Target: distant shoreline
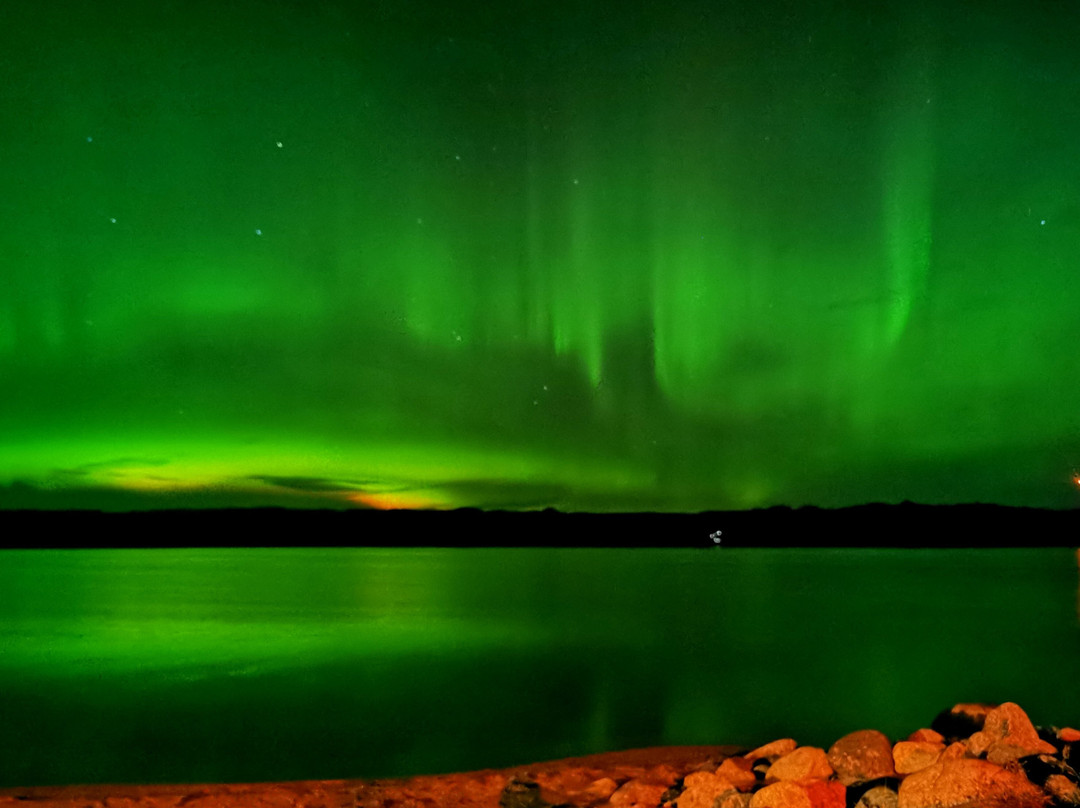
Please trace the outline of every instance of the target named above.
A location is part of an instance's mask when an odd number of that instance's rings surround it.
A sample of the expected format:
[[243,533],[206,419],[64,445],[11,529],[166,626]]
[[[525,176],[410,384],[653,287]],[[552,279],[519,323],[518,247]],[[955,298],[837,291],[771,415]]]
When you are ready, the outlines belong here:
[[0,531],[9,547],[26,549],[98,547],[285,547],[289,546],[380,547],[514,547],[673,548],[912,548],[1075,547],[1080,541],[1080,509],[1058,510],[990,505],[923,505],[906,502],[896,505],[877,503],[837,509],[776,507],[745,511],[718,511],[693,514],[643,513],[564,513],[550,509],[539,511],[485,511],[474,509],[439,511],[322,510],[271,508],[206,510],[184,509],[107,513],[98,511],[0,510]]

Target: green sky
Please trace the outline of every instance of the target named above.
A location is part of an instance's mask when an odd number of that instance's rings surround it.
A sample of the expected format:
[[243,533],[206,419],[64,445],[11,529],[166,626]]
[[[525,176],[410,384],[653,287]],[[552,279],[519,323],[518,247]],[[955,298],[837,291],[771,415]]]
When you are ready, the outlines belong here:
[[910,501],[1076,507],[1080,458],[1080,161],[1080,7],[1063,3],[862,2],[470,2],[455,0],[43,3],[15,0],[0,34],[0,507],[106,508],[245,505],[693,510]]

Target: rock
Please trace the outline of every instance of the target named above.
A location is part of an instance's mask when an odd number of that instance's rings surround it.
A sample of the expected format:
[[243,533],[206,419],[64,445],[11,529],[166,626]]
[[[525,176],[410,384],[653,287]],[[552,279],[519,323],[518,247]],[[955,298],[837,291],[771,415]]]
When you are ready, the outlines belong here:
[[1048,777],[1044,785],[1045,791],[1054,797],[1059,804],[1069,806],[1080,806],[1080,786],[1063,775],[1055,774]]
[[830,747],[827,757],[829,763],[834,770],[840,782],[847,786],[884,777],[890,777],[895,775],[892,744],[884,734],[876,730],[860,730],[844,736],[838,740]]
[[1025,712],[1016,703],[1006,702],[988,713],[985,718],[983,730],[973,735],[969,742],[969,748],[973,751],[985,747],[986,759],[993,763],[1001,764],[1027,755],[1038,754],[1056,755],[1057,750],[1053,745],[1039,738],[1037,731]]
[[798,784],[790,781],[782,781],[766,786],[753,794],[749,808],[814,808],[810,798],[805,789]]
[[906,777],[901,783],[898,794],[898,808],[967,808],[972,805],[981,808],[1043,808],[1049,800],[1042,790],[1028,781],[1023,774],[980,759],[966,758],[936,763]]
[[836,780],[818,780],[808,779],[801,781],[779,781],[767,786],[754,793],[748,808],[845,808],[845,787]]
[[910,734],[907,739],[909,741],[925,741],[937,743],[944,743],[944,736],[932,729],[922,728]]
[[518,776],[519,780],[533,781],[539,784],[542,799],[549,803],[556,804],[570,803],[584,806],[606,801],[618,787],[618,781],[608,776],[602,776],[602,771],[580,767],[568,767],[560,771],[540,771],[531,776]]
[[1080,740],[1080,730],[1069,727],[1065,727],[1058,730],[1056,734],[1060,740],[1070,743],[1074,743]]
[[793,751],[797,748],[797,744],[795,740],[790,738],[785,738],[772,741],[745,754],[743,757],[751,761],[756,761],[763,758],[768,760],[771,763],[777,759]]
[[670,804],[675,802],[684,790],[684,778],[681,777],[661,795],[661,804],[664,805]]
[[716,774],[724,777],[732,783],[739,791],[749,791],[758,782],[752,767],[754,761],[741,757],[731,757],[724,760],[716,770]]
[[968,757],[968,750],[965,743],[961,741],[957,741],[948,745],[941,754],[939,761],[954,759],[959,759]]
[[846,794],[847,806],[854,806],[862,797],[866,793],[874,789],[885,789],[891,791],[895,795],[899,788],[901,778],[895,777],[884,777],[847,787]]
[[846,808],[846,789],[844,785],[835,780],[811,780],[798,783],[804,786],[814,808]]
[[749,808],[752,799],[752,795],[748,793],[738,793],[736,792],[722,797],[714,804],[714,808]]
[[735,786],[726,778],[718,774],[705,772],[695,772],[686,776],[684,783],[684,789],[677,799],[677,808],[712,808],[718,797],[732,791],[736,791]]
[[864,792],[857,802],[854,804],[854,808],[897,808],[898,804],[898,796],[896,791],[884,786],[878,786]]
[[650,782],[636,779],[631,779],[625,783],[611,795],[609,803],[612,808],[655,808],[661,803],[661,799],[670,784]]
[[977,703],[964,703],[954,705],[951,709],[940,712],[932,723],[931,728],[941,734],[946,740],[964,739],[983,728],[986,715],[997,706]]
[[585,804],[602,802],[607,801],[618,788],[617,782],[609,777],[605,777],[594,781],[579,791],[574,791],[567,795],[569,801],[576,803],[580,802]]
[[895,769],[898,774],[909,774],[920,770],[938,761],[945,749],[945,745],[940,742],[918,741],[900,741],[893,748],[893,756]]
[[969,756],[978,758],[985,757],[991,743],[991,737],[982,731],[979,731],[974,733],[963,742],[965,745]]
[[823,779],[829,778],[834,772],[828,761],[825,751],[821,748],[805,746],[796,749],[773,762],[766,775],[765,780],[766,784],[784,780],[801,780],[810,778]]

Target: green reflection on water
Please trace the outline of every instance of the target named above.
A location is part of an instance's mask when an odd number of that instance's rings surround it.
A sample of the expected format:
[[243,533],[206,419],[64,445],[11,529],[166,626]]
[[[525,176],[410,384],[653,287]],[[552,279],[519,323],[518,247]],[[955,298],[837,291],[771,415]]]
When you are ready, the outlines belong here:
[[2,785],[106,781],[226,781],[378,776],[499,766],[615,748],[680,743],[755,743],[785,734],[821,746],[851,730],[874,725],[892,736],[905,735],[957,700],[1018,701],[1038,723],[1076,724],[1080,698],[1068,684],[1080,673],[1075,560],[1071,551],[770,550],[338,549],[7,551],[0,566],[0,717],[7,729],[0,750],[5,762]]

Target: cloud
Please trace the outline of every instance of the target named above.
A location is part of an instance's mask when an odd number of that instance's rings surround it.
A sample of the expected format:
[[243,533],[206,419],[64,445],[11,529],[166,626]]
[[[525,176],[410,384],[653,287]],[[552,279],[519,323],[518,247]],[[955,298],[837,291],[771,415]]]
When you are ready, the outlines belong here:
[[352,491],[364,491],[366,485],[373,485],[373,481],[348,482],[344,483],[320,477],[301,477],[266,475],[254,475],[244,478],[296,491],[319,493],[325,492]]

